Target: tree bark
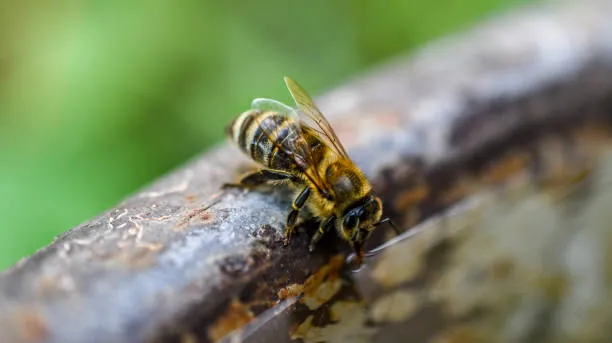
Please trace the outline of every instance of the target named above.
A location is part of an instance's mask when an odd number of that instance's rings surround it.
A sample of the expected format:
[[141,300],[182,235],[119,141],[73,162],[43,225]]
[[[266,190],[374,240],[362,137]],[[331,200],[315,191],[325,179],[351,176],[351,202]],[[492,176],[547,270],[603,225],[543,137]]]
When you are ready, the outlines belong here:
[[345,265],[346,244],[329,234],[314,253],[307,252],[308,234],[300,233],[286,249],[280,241],[291,198],[282,192],[220,191],[220,184],[235,180],[249,162],[236,148],[222,144],[96,218],[61,235],[49,245],[0,275],[0,330],[2,342],[210,342],[240,340],[251,342],[287,342],[293,339],[308,342],[464,342],[606,342],[610,340],[612,289],[609,218],[611,164],[612,66],[612,3],[607,1],[557,2],[526,8],[495,19],[461,35],[432,44],[415,55],[384,66],[320,97],[318,102],[356,163],[363,169],[384,201],[385,210],[406,232],[394,238],[387,229],[378,229],[370,247],[389,241],[371,253],[359,271],[352,271]]

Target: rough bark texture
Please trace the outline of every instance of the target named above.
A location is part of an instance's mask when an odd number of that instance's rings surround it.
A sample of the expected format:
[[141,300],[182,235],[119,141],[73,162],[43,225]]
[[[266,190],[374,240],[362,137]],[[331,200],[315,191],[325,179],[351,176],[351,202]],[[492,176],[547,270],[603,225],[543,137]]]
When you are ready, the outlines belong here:
[[[608,0],[556,3],[527,9],[491,21],[466,34],[440,41],[407,60],[401,60],[322,96],[319,103],[357,164],[365,170],[385,204],[387,213],[408,230],[371,255],[362,270],[350,271],[344,266],[346,246],[330,235],[315,253],[307,253],[307,234],[299,234],[286,249],[279,243],[290,199],[281,192],[219,191],[220,184],[234,179],[249,162],[233,147],[223,145],[197,159],[100,216],[61,235],[54,242],[0,275],[0,341],[5,342],[207,342],[239,340],[250,342],[322,341],[335,342],[601,342],[610,342],[612,318],[612,255],[606,247],[612,245],[609,181],[612,176],[612,31],[612,5]],[[382,229],[372,243],[393,237]]]

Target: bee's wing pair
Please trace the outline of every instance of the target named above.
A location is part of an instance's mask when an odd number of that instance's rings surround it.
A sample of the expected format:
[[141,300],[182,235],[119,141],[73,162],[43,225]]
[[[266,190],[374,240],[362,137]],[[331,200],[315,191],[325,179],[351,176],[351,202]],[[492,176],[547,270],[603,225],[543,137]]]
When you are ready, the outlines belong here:
[[349,157],[330,124],[316,106],[311,98],[302,87],[289,77],[285,77],[285,82],[298,108],[298,113],[301,113],[314,122],[318,129],[314,128],[302,120],[303,125],[309,126],[320,134],[328,144],[339,156],[347,158]]
[[[316,133],[320,139],[336,153],[338,157],[350,160],[344,148],[329,123],[316,106],[311,98],[306,91],[293,80],[288,77],[285,77],[286,84],[297,106],[297,110],[275,100],[260,98],[255,99],[252,103],[252,108],[264,111],[273,111],[284,114],[288,116],[296,116],[301,127],[298,129],[307,128]],[[312,165],[312,157],[309,146],[304,139],[293,141],[292,145],[288,145],[292,151],[286,151],[292,155],[298,164],[303,163],[308,165]],[[317,168],[309,168],[310,174],[307,175],[320,191],[330,193],[330,188],[323,177],[318,174]],[[310,125],[311,121],[315,125]]]

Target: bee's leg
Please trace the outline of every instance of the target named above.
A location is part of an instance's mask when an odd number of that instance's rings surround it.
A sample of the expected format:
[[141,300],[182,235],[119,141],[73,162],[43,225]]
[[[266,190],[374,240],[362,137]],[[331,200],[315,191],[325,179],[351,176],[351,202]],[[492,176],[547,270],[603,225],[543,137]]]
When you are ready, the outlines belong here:
[[227,183],[223,184],[222,189],[232,188],[252,188],[271,181],[280,181],[284,180],[297,181],[298,178],[294,175],[284,171],[268,169],[264,169],[251,173],[242,178],[239,183]]
[[305,205],[306,201],[310,195],[310,187],[305,187],[299,194],[293,202],[292,205],[292,209],[289,213],[287,217],[285,235],[284,245],[288,245],[294,230],[294,227],[297,220],[300,209]]
[[401,233],[399,229],[393,221],[389,218],[385,218],[374,224],[375,227],[386,223],[390,225],[396,234],[396,235],[400,235]]
[[333,227],[336,220],[336,216],[335,215],[331,215],[323,221],[320,225],[318,229],[313,236],[310,243],[309,247],[309,251],[311,251],[312,252],[315,248],[315,246],[318,242],[324,235],[327,232]]

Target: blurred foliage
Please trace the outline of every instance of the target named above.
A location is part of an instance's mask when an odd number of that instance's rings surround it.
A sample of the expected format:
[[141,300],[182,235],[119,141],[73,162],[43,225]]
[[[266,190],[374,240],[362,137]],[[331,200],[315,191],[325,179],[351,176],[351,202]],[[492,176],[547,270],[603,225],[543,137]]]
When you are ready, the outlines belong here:
[[221,139],[224,125],[234,116],[248,107],[252,98],[260,96],[289,100],[281,76],[290,75],[315,94],[344,80],[356,73],[440,35],[457,30],[476,20],[526,0],[375,1],[199,1],[181,0],[169,1],[70,0],[50,2],[14,1],[0,4],[0,208],[0,270],[51,241],[54,236],[116,204],[122,198]]

